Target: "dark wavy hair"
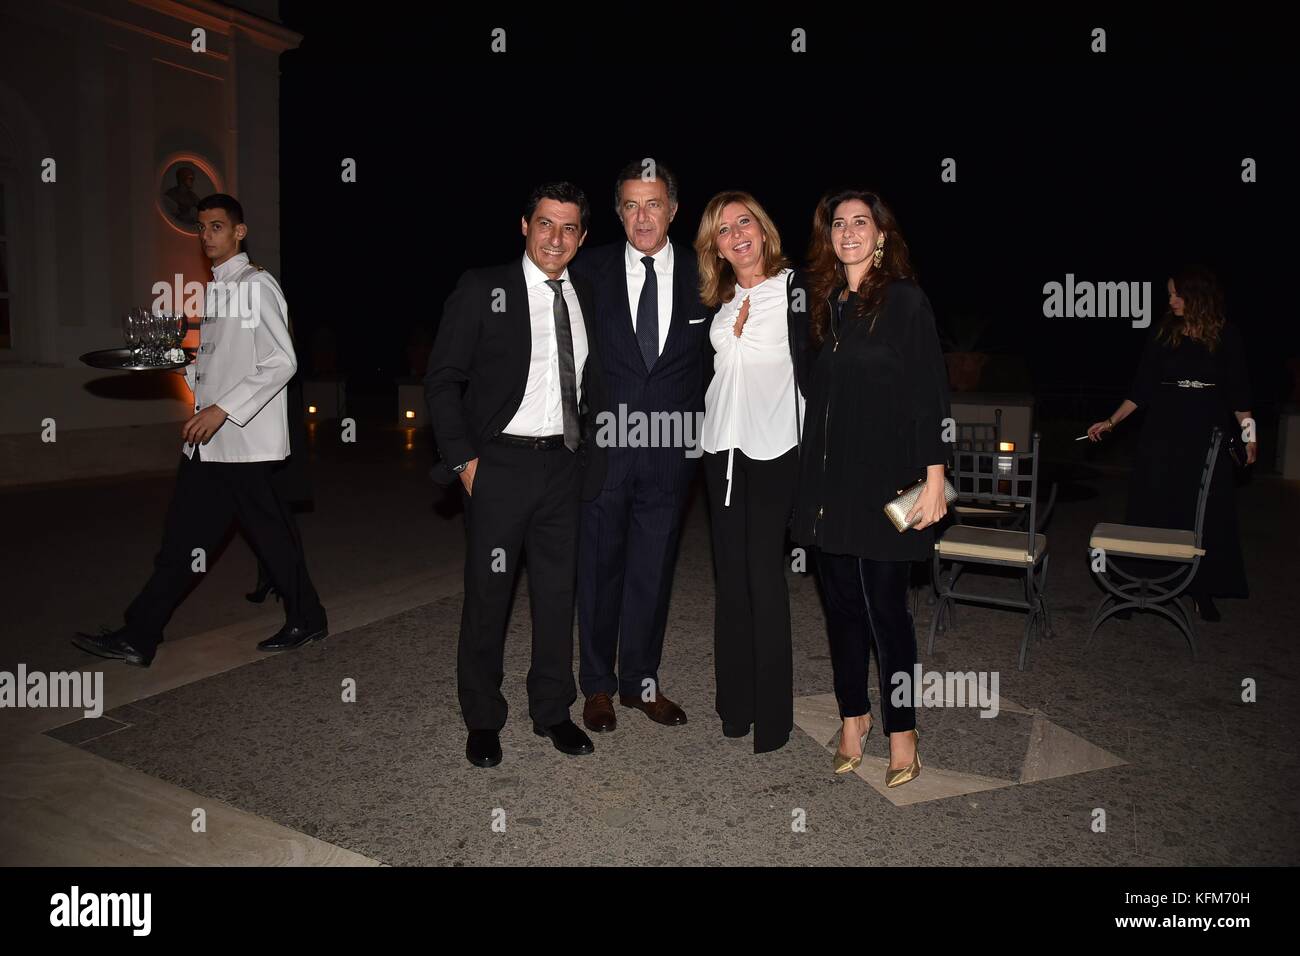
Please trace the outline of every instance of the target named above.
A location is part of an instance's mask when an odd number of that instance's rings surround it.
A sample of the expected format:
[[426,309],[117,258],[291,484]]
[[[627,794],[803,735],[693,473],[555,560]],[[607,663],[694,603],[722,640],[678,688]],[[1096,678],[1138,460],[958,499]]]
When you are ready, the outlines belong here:
[[1213,273],[1205,266],[1193,265],[1180,270],[1171,278],[1177,295],[1184,300],[1184,315],[1180,317],[1169,308],[1166,312],[1157,331],[1158,340],[1176,348],[1185,337],[1200,342],[1211,352],[1217,349],[1225,321],[1224,298],[1221,286]]
[[819,200],[814,216],[808,254],[808,284],[811,302],[810,323],[813,343],[819,344],[824,340],[830,319],[828,298],[838,289],[848,284],[844,266],[836,254],[831,238],[831,228],[836,208],[845,201],[858,200],[866,205],[877,228],[884,237],[883,257],[879,267],[872,265],[858,290],[859,300],[857,316],[873,326],[890,283],[900,279],[916,281],[907,245],[892,209],[875,192],[855,189],[830,191]]
[[548,199],[562,203],[574,204],[578,207],[580,219],[580,227],[583,234],[587,232],[590,220],[590,206],[584,192],[577,186],[569,182],[551,182],[536,187],[531,193],[525,206],[523,217],[526,221],[530,221],[537,207],[542,199]]

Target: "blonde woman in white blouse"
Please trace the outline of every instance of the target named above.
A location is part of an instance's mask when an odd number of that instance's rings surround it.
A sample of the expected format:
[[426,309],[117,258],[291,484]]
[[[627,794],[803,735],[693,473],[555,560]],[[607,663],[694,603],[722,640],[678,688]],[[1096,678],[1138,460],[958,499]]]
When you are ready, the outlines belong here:
[[793,505],[803,407],[790,342],[799,335],[788,298],[792,274],[781,252],[780,239],[770,218],[750,194],[732,191],[716,195],[706,206],[696,239],[703,303],[717,309],[708,334],[714,353],[714,374],[705,397],[705,414],[700,441],[710,505],[716,584],[715,625],[716,706],[726,737],[743,737],[754,727],[754,753],[777,750],[787,742],[793,725],[792,652],[784,547],[786,526]]

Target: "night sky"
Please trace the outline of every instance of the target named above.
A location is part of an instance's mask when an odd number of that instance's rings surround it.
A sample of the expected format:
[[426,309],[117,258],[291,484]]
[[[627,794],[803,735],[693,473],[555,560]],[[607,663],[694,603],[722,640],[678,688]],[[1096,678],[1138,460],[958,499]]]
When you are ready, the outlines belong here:
[[[1066,278],[1153,283],[1156,322],[1163,313],[1165,278],[1180,265],[1199,261],[1215,270],[1227,290],[1228,316],[1246,335],[1258,415],[1267,416],[1292,388],[1284,360],[1300,352],[1294,314],[1285,292],[1291,244],[1279,241],[1279,220],[1292,207],[1291,80],[1278,32],[1257,21],[1249,30],[1224,18],[1137,26],[1107,17],[1028,21],[980,17],[847,20],[793,15],[780,25],[754,8],[746,26],[613,11],[599,24],[554,26],[505,16],[457,24],[378,7],[338,17],[323,3],[284,2],[283,21],[306,36],[301,48],[282,56],[282,271],[300,341],[329,325],[340,339],[340,362],[358,394],[407,373],[408,341],[435,333],[443,301],[461,271],[522,254],[519,220],[530,187],[554,178],[582,185],[593,207],[588,246],[622,238],[612,207],[613,177],[626,160],[650,156],[669,164],[681,179],[681,206],[669,236],[689,244],[707,198],[725,187],[750,190],[774,217],[789,255],[803,261],[815,201],[828,188],[852,184],[878,190],[894,207],[943,331],[960,315],[988,319],[984,349],[1000,354],[992,386],[1034,390],[1041,399],[1092,393],[1098,418],[1112,410],[1131,378],[1146,333],[1123,319],[1046,319],[1042,285]],[[810,53],[790,53],[790,28],[807,28]],[[1107,54],[1089,52],[1093,26],[1107,27]],[[507,29],[507,54],[489,53],[490,30]],[[358,183],[339,181],[344,156],[358,160]],[[1258,183],[1241,182],[1243,157],[1258,161]],[[957,160],[957,182],[940,182],[945,157]]]

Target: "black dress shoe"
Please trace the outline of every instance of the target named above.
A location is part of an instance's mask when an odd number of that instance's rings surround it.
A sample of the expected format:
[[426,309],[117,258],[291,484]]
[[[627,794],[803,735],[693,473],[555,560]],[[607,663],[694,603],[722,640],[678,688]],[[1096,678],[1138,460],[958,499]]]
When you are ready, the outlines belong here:
[[246,600],[252,603],[259,604],[263,603],[268,595],[274,595],[277,602],[281,601],[279,593],[271,582],[260,575],[253,591],[245,594]]
[[490,730],[471,730],[468,734],[465,752],[470,763],[479,767],[490,767],[495,766],[501,762],[502,756],[498,732]]
[[723,721],[723,730],[724,736],[731,738],[741,738],[749,735],[751,724],[735,724]]
[[1197,609],[1202,620],[1209,622],[1217,622],[1221,620],[1221,615],[1213,601],[1212,598],[1204,596],[1194,596],[1193,601]]
[[270,638],[258,643],[257,648],[263,651],[278,651],[295,649],[312,642],[324,639],[328,634],[327,626],[323,624],[310,626],[286,624],[283,628]]
[[534,722],[533,729],[537,735],[549,738],[557,750],[570,755],[582,755],[594,753],[594,746],[590,738],[571,720],[567,719],[559,723],[546,727]]
[[153,650],[144,651],[134,646],[126,636],[126,629],[114,631],[104,627],[99,635],[92,635],[81,632],[77,632],[72,641],[75,646],[87,652],[103,658],[118,659],[135,666],[150,667],[154,654]]

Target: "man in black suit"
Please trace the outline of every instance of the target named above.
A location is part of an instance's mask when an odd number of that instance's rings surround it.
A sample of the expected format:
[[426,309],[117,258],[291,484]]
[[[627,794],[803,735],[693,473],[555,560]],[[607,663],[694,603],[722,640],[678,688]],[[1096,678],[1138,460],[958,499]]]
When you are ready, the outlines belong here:
[[[662,164],[648,159],[631,162],[621,172],[615,184],[616,211],[624,227],[626,240],[582,254],[573,269],[593,281],[597,335],[606,403],[603,418],[631,421],[641,416],[660,432],[658,444],[615,443],[604,448],[604,483],[592,501],[584,498],[578,564],[578,609],[581,655],[579,681],[585,698],[584,725],[594,732],[612,731],[616,725],[612,697],[617,690],[621,704],[642,710],[653,720],[666,726],[686,724],[686,713],[659,689],[659,669],[680,523],[699,452],[697,431],[702,416],[709,311],[700,303],[697,261],[691,246],[669,242],[668,229],[679,207],[677,178]],[[657,420],[677,429],[666,444]]]
[[525,255],[500,266],[466,271],[447,300],[425,378],[426,396],[441,460],[434,477],[449,483],[458,475],[463,487],[466,528],[465,591],[458,652],[458,695],[468,734],[465,756],[476,766],[495,766],[501,759],[499,732],[506,722],[507,704],[501,692],[507,617],[521,553],[527,553],[533,624],[532,664],[526,681],[534,733],[550,738],[558,750],[573,755],[593,753],[592,740],[568,717],[575,695],[572,636],[579,499],[583,474],[598,482],[599,473],[586,467],[593,445],[583,407],[602,401],[590,287],[566,268],[586,237],[590,209],[582,191],[569,183],[551,183],[533,190],[522,218]]

